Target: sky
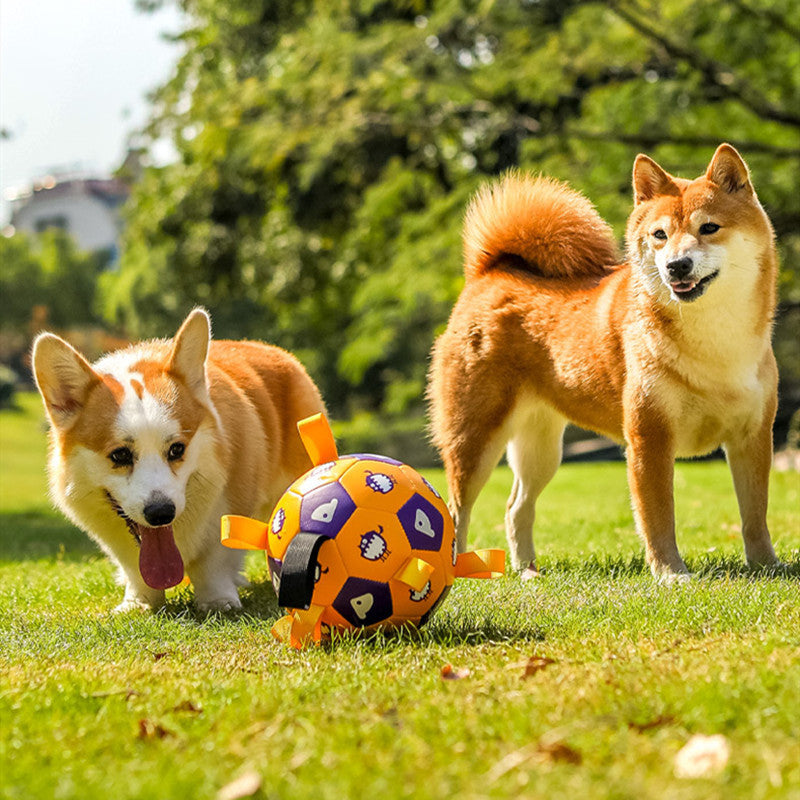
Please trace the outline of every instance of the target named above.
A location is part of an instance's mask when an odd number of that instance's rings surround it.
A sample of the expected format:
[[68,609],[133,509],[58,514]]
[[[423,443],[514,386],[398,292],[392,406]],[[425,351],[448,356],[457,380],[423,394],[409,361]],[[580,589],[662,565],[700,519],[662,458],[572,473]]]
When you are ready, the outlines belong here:
[[137,11],[133,0],[0,0],[0,127],[11,132],[11,140],[0,140],[0,225],[8,221],[10,210],[6,197],[7,191],[28,185],[33,179],[57,172],[78,171],[99,175],[111,173],[124,159],[129,134],[146,121],[148,112],[147,93],[161,84],[169,77],[180,52],[179,45],[166,42],[161,34],[180,30],[180,14],[171,6],[149,15]]

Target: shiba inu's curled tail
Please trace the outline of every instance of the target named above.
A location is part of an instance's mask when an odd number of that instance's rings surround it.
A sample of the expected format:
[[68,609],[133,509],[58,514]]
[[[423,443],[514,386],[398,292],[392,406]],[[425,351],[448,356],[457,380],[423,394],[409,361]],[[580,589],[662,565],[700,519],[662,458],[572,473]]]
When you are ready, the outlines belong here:
[[606,274],[612,266],[619,263],[616,243],[611,229],[588,200],[582,194],[557,181],[547,178],[527,176],[512,172],[499,181],[483,188],[474,198],[467,211],[464,229],[465,274],[468,281],[496,268],[513,267],[546,277],[571,277]]

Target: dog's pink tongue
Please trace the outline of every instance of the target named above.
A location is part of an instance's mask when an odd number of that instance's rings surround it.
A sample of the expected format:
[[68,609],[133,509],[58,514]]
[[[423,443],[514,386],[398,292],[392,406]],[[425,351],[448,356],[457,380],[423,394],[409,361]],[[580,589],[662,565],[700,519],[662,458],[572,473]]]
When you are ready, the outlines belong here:
[[175,543],[171,525],[153,528],[138,525],[138,532],[141,540],[139,564],[140,572],[146,584],[155,589],[166,589],[176,585],[181,582],[184,576],[184,565],[179,551]]

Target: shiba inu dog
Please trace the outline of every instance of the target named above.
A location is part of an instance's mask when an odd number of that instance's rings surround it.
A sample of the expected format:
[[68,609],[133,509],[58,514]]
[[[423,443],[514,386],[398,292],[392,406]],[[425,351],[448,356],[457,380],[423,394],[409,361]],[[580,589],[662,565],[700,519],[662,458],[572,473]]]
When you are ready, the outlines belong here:
[[204,310],[196,309],[188,316],[173,340],[149,341],[113,352],[91,365],[65,341],[50,333],[42,333],[33,344],[33,370],[50,422],[49,480],[53,499],[70,520],[87,532],[118,565],[126,594],[117,610],[159,607],[164,601],[164,590],[182,581],[185,571],[194,585],[196,604],[202,611],[240,608],[237,587],[242,554],[220,544],[220,516],[231,512],[266,519],[285,488],[311,466],[296,429],[296,421],[324,409],[318,390],[298,361],[283,349],[255,342],[210,341],[210,321]]
[[771,346],[771,326],[776,300],[777,261],[771,225],[754,192],[747,167],[733,146],[721,144],[701,178],[687,180],[670,175],[644,154],[637,157],[633,170],[634,208],[626,228],[627,262],[619,264],[611,231],[585,197],[556,181],[513,174],[478,193],[467,213],[464,233],[466,283],[445,331],[435,345],[429,383],[433,435],[445,463],[459,547],[465,550],[471,506],[505,448],[515,478],[506,513],[506,528],[513,565],[531,575],[536,569],[532,532],[536,499],[561,462],[563,430],[568,420],[627,444],[628,477],[635,520],[652,574],[672,580],[688,573],[676,545],[673,499],[673,459],[704,454],[723,445],[732,473],[741,516],[746,558],[753,565],[777,564],[766,521],[768,481],[772,455],[772,427],[777,405],[777,369]]

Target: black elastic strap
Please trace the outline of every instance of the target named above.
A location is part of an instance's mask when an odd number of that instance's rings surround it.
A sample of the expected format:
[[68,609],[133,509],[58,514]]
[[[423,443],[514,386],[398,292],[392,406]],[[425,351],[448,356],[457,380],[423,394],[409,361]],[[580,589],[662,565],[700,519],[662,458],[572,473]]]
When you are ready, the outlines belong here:
[[314,588],[318,552],[323,542],[330,538],[322,534],[298,532],[289,544],[283,558],[278,597],[279,605],[287,608],[306,609],[310,606]]

